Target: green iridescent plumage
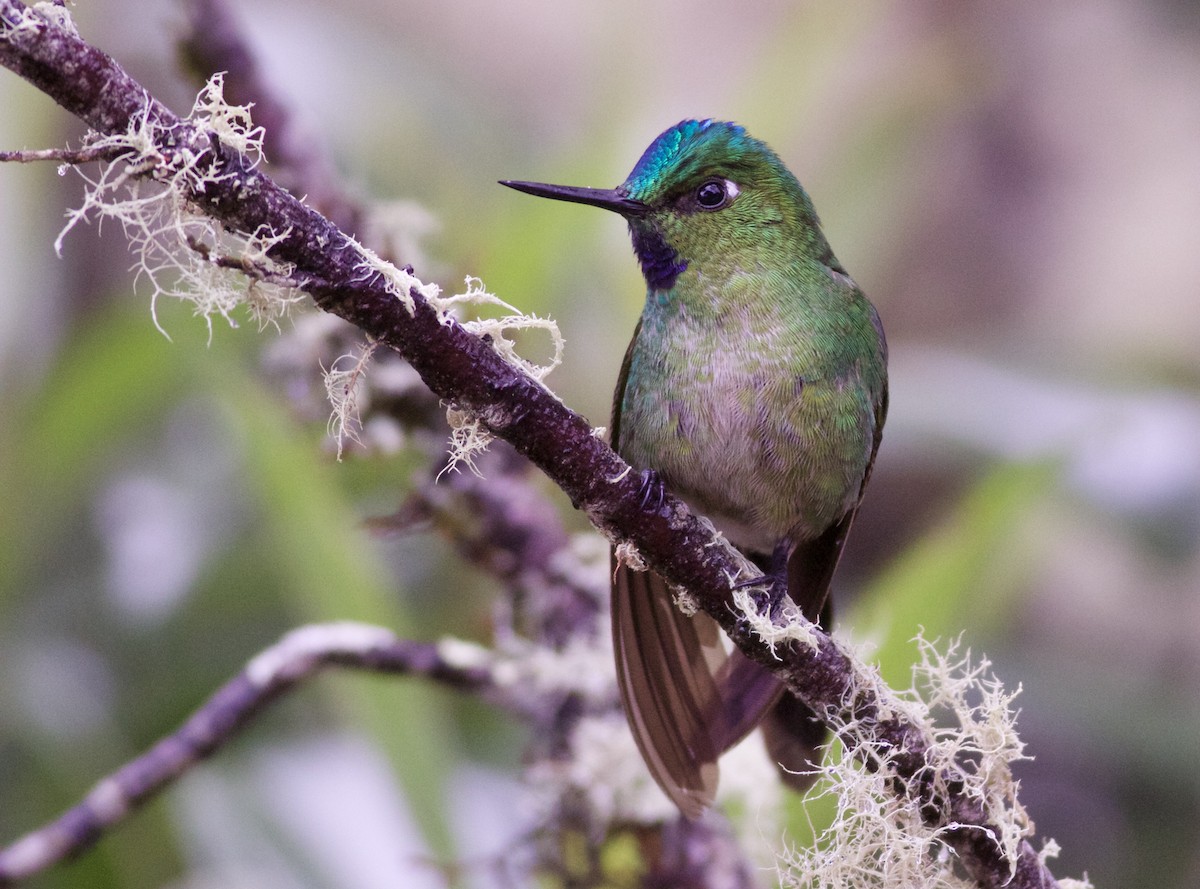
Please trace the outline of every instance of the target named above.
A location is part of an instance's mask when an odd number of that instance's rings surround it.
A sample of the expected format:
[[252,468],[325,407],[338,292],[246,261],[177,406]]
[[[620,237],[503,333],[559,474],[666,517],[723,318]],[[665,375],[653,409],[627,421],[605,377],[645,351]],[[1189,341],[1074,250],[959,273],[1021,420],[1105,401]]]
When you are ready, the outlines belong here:
[[[714,521],[732,542],[757,561],[812,619],[828,615],[827,588],[874,461],[886,412],[886,346],[877,313],[832,254],[807,194],[773,151],[732,123],[686,120],[660,135],[644,153],[625,182],[615,190],[584,189],[529,183],[504,183],[529,193],[604,207],[625,216],[648,287],[646,303],[617,384],[612,423],[613,445],[623,457]],[[715,794],[717,757],[761,720],[772,755],[791,784],[805,784],[791,773],[805,768],[824,733],[803,704],[785,695],[770,673],[738,655],[726,655],[710,618],[686,618],[674,608],[661,578],[617,566],[613,600],[614,636],[622,694],[633,731],[653,775],[686,814],[696,816]]]

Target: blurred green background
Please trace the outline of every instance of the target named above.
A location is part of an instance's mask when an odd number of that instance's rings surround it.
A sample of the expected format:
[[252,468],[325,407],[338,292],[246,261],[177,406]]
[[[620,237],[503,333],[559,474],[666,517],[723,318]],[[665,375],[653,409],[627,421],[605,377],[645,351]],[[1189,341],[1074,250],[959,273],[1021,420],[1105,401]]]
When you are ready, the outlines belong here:
[[[1063,844],[1057,875],[1088,873],[1097,886],[1191,887],[1200,884],[1200,79],[1200,7],[1177,0],[1065,0],[1059,3],[699,2],[319,3],[268,0],[238,10],[269,76],[331,153],[352,192],[398,206],[420,246],[416,271],[453,289],[470,273],[522,310],[555,316],[568,340],[565,363],[548,381],[568,404],[604,425],[613,379],[641,303],[642,283],[618,219],[523,197],[494,185],[502,177],[611,187],[622,180],[649,139],[684,116],[735,119],[776,148],[810,190],[838,256],[880,308],[892,348],[892,407],[877,470],[839,578],[844,633],[876,645],[886,678],[904,686],[918,628],[988,654],[1005,683],[1022,686],[1020,726],[1032,761],[1021,764],[1022,798],[1040,833]],[[360,523],[401,500],[415,466],[407,459],[332,461],[321,421],[300,418],[262,374],[262,352],[276,335],[217,325],[213,337],[182,308],[159,307],[171,343],[156,332],[118,227],[76,229],[58,260],[50,244],[83,185],[49,165],[0,168],[0,844],[50,817],[179,721],[254,653],[300,622],[347,617],[382,622],[409,636],[486,638],[491,590],[432,537],[374,540]],[[326,677],[269,712],[248,733],[78,862],[33,881],[33,887],[371,887],[440,885],[430,857],[497,855],[511,839],[521,728],[471,702],[402,680]],[[173,52],[185,18],[173,3],[114,0],[75,9],[81,31],[180,113],[188,111],[197,86],[180,75]],[[6,71],[0,74],[0,147],[77,144],[80,125]],[[501,885],[478,867],[464,885]]]

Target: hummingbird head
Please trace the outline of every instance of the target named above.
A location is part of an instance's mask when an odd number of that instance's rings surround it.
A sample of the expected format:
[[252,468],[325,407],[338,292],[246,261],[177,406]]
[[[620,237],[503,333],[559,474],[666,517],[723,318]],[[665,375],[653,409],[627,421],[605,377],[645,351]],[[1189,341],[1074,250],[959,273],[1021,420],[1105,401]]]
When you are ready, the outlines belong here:
[[501,183],[530,194],[598,206],[621,214],[629,223],[635,251],[650,289],[658,291],[672,290],[678,277],[689,270],[717,279],[750,266],[790,261],[808,255],[827,261],[833,261],[810,200],[792,173],[766,144],[749,136],[743,128],[730,122],[685,120],[663,132],[649,145],[623,184],[614,189],[595,189],[512,181]]

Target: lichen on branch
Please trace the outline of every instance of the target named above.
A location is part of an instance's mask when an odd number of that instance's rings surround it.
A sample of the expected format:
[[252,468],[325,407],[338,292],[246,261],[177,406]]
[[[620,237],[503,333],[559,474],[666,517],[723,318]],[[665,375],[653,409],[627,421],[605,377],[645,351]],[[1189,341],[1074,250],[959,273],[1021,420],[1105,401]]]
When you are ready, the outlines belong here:
[[[135,279],[146,279],[151,287],[151,311],[156,327],[169,337],[158,320],[157,303],[162,296],[192,303],[196,315],[205,319],[211,339],[214,316],[236,328],[235,311],[244,307],[260,329],[275,324],[304,298],[294,263],[276,258],[271,251],[291,234],[261,224],[250,233],[222,224],[196,205],[193,195],[213,192],[263,161],[263,130],[252,123],[249,105],[231,105],[224,100],[224,74],[216,73],[201,89],[185,122],[194,125],[247,160],[242,170],[223,169],[185,143],[175,150],[163,149],[164,134],[148,108],[132,118],[125,132],[109,135],[92,133],[86,138],[87,160],[100,160],[99,172],[91,175],[78,165],[70,165],[86,182],[82,205],[70,211],[54,245],[61,256],[65,236],[81,222],[114,220],[121,225],[134,257]],[[410,266],[397,267],[354,239],[348,239],[359,252],[362,278],[380,280],[411,315],[416,293],[446,322],[466,308],[498,307],[509,313],[497,318],[480,317],[459,322],[463,327],[490,343],[502,359],[539,382],[562,361],[564,341],[555,321],[525,314],[488,291],[479,278],[467,276],[463,292],[443,297],[437,284],[420,281]],[[365,346],[348,371],[338,362],[327,370],[326,384],[332,408],[329,425],[340,458],[345,440],[356,438],[359,382],[366,372],[373,346]],[[493,438],[475,412],[452,406],[447,411],[452,430],[449,467],[469,466]],[[552,356],[542,365],[521,356],[511,335],[516,332],[536,329],[549,333]]]

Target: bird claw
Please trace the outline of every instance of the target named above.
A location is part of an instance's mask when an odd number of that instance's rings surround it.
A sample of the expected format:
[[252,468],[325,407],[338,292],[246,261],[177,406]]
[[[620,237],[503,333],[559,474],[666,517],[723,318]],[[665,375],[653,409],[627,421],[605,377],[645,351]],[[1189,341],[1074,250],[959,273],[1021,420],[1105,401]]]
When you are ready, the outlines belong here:
[[641,470],[641,479],[639,485],[640,505],[643,510],[656,511],[661,508],[665,500],[666,492],[665,486],[658,472],[652,469]]
[[788,561],[791,550],[791,543],[786,539],[779,542],[768,559],[756,558],[755,563],[764,568],[764,574],[760,577],[734,583],[730,589],[758,588],[758,592],[751,595],[760,613],[770,616],[777,615],[785,603],[790,600],[788,588]]
[[786,573],[781,574],[767,574],[747,580],[740,581],[731,585],[732,590],[752,588],[751,598],[760,614],[772,616],[778,612],[788,598],[787,578]]

